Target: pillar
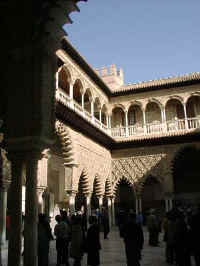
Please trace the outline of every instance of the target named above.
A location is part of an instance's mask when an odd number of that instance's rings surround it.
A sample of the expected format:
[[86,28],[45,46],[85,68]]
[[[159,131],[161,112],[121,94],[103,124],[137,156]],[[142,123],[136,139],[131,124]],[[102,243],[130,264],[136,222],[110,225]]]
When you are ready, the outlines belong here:
[[109,197],[107,198],[108,210],[109,223],[110,229],[112,225],[112,205],[111,198]]
[[147,128],[146,121],[146,117],[145,110],[142,110],[143,116],[143,123],[144,133],[147,133]]
[[55,79],[56,91],[59,87],[59,72],[57,71],[55,75]]
[[71,82],[69,85],[69,94],[70,102],[70,106],[73,107],[73,85]]
[[94,119],[94,101],[92,100],[90,104],[91,104],[91,111],[92,119]]
[[98,198],[99,204],[99,208],[100,214],[102,212],[103,198],[103,196],[99,196]]
[[9,235],[8,256],[8,266],[20,266],[21,254],[21,240],[22,218],[22,174],[24,162],[23,155],[22,153],[16,153],[14,154],[9,154],[9,157],[11,161],[12,165],[12,181],[10,187],[11,202],[10,213],[10,230]]
[[168,212],[169,210],[168,199],[165,198],[165,211]]
[[37,194],[38,208],[38,213],[44,213],[44,205],[43,194],[45,190],[45,188],[41,187],[37,187]]
[[188,121],[186,108],[186,104],[185,103],[183,104],[184,112],[185,125],[185,129],[186,129],[190,128],[188,126]]
[[84,94],[82,92],[81,97],[81,104],[83,111],[84,109]]
[[89,218],[91,214],[91,194],[87,194],[86,197],[86,212],[87,226],[89,223]]
[[128,124],[128,111],[125,111],[125,127],[126,137],[130,136],[129,135]]
[[162,125],[163,123],[162,127],[165,132],[167,131],[166,117],[166,115],[165,108],[163,108],[161,112],[162,112]]
[[142,199],[141,198],[142,197],[138,198],[138,211],[142,213]]
[[100,108],[99,113],[99,120],[101,124],[102,122],[102,110]]
[[111,202],[112,216],[112,224],[114,227],[116,223],[115,222],[115,198],[113,197],[111,198]]
[[169,209],[170,211],[173,207],[173,201],[171,197],[169,200]]
[[40,154],[39,152],[29,152],[28,156],[28,160],[26,162],[26,198],[25,209],[24,232],[24,266],[37,266],[37,250],[38,232],[37,228],[38,218],[38,211],[37,188],[37,174],[38,162]]
[[76,192],[74,191],[70,191],[72,192],[68,192],[69,198],[69,207],[70,213],[71,215],[75,213],[75,200]]
[[109,127],[109,118],[107,113],[106,115],[106,125],[108,129]]

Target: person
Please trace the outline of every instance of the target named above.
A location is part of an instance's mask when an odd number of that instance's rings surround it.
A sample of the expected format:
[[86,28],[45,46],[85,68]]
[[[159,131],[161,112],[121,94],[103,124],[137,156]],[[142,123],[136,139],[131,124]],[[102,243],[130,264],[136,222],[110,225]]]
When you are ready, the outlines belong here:
[[99,252],[101,248],[99,233],[100,230],[99,229],[97,218],[96,216],[90,216],[89,218],[89,222],[90,226],[87,233],[86,240],[86,247],[85,247],[87,254],[87,265],[93,266],[97,266],[100,265],[100,256]]
[[141,226],[143,226],[143,216],[142,212],[138,212],[138,214],[136,216],[136,222]]
[[84,242],[82,227],[82,223],[81,216],[79,215],[72,215],[71,220],[71,239],[70,252],[70,257],[74,259],[74,266],[81,266],[81,262],[83,255],[83,240]]
[[64,221],[60,215],[56,215],[55,219],[57,223],[54,229],[54,234],[56,237],[56,241],[57,259],[57,266],[59,266],[62,264],[66,264],[64,265],[69,266],[68,255],[68,249],[70,238],[70,228],[68,224]]
[[155,214],[155,210],[151,208],[149,216],[147,218],[147,226],[149,234],[149,245],[152,246],[158,246],[159,227],[159,224],[157,218]]
[[142,227],[136,223],[136,214],[134,213],[130,213],[128,219],[127,223],[124,224],[121,233],[124,240],[126,256],[127,264],[127,266],[140,266],[141,255],[141,251],[143,247],[144,242],[144,238],[143,234]]
[[108,239],[108,235],[110,231],[109,218],[107,210],[104,208],[102,208],[101,221],[102,227],[103,225],[104,239]]
[[52,235],[51,230],[49,223],[45,214],[41,213],[39,214],[38,229],[38,266],[48,266],[49,248],[49,242],[54,239]]
[[200,266],[200,247],[199,243],[200,235],[200,206],[198,206],[197,212],[193,214],[191,220],[191,232],[192,246],[192,250],[194,255],[195,263],[196,266]]

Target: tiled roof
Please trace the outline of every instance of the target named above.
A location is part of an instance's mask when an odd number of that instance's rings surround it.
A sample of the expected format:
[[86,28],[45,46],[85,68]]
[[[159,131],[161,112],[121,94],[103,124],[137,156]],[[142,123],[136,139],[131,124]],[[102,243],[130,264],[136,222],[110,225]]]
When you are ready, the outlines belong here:
[[180,76],[164,78],[157,80],[144,81],[136,83],[125,85],[124,85],[117,89],[112,90],[113,93],[129,91],[137,90],[145,88],[160,87],[168,85],[181,83],[193,81],[200,81],[200,72],[195,72],[187,74]]

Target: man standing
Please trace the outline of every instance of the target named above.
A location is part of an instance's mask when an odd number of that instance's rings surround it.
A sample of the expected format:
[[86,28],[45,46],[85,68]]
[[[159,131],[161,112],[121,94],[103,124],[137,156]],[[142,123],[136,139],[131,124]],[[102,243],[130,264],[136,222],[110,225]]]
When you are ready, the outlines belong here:
[[147,226],[149,233],[149,245],[152,246],[158,246],[159,227],[159,225],[157,217],[156,217],[154,209],[152,209],[151,211],[150,209],[150,214],[147,218]]
[[141,252],[144,242],[144,238],[143,234],[142,227],[136,223],[136,214],[134,213],[130,213],[127,221],[124,225],[122,229],[122,236],[124,239],[126,256],[127,262],[127,266],[140,266]]

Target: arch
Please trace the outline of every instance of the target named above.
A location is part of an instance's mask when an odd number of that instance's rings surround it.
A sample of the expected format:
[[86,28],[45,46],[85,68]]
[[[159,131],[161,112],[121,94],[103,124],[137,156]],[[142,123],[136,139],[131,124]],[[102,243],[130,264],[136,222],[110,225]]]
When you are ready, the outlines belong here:
[[155,176],[150,174],[148,176],[147,174],[145,178],[143,181],[141,192],[141,194],[143,209],[156,208],[160,208],[164,207],[163,195],[164,195],[162,184],[159,179]]
[[90,88],[87,88],[84,94],[84,109],[91,114],[91,100],[93,97],[92,93],[91,92]]
[[64,66],[59,70],[58,75],[58,87],[61,89],[69,96],[70,92],[71,74],[67,67],[65,66]]
[[114,109],[119,108],[121,108],[125,113],[126,109],[125,106],[121,104],[114,104],[111,108],[111,113],[112,113]]
[[160,108],[162,111],[163,105],[162,104],[158,99],[154,98],[150,98],[146,104],[145,108],[144,108],[146,112],[146,110],[147,106],[152,103],[153,103],[157,104]]
[[161,110],[162,110],[161,108],[162,106],[159,101],[159,104],[158,101],[152,100],[148,103],[147,104],[145,110],[146,118],[146,122],[149,123],[157,122],[161,123],[162,121]]
[[127,178],[123,177],[118,180],[118,181],[115,185],[114,193],[115,199],[115,208],[119,210],[122,209],[127,211],[131,209],[135,209],[135,196],[136,196],[134,187],[133,185]]
[[176,200],[185,201],[192,201],[199,200],[200,183],[199,178],[199,164],[200,150],[194,145],[188,145],[186,146],[181,148],[175,155],[172,161],[172,171],[174,186],[174,192],[175,198]]
[[176,119],[184,119],[184,115],[183,100],[181,97],[175,96],[171,98],[166,102],[165,109],[166,117],[166,121],[168,121]]
[[183,105],[184,101],[183,97],[182,97],[178,95],[173,95],[171,96],[166,100],[165,105],[166,106],[168,102],[172,100],[176,100],[180,102],[181,102],[182,106]]
[[122,176],[114,183],[113,190],[113,194],[115,194],[117,187],[122,180],[125,180],[128,184],[134,188],[133,183],[134,185],[134,182],[128,178],[124,176]]
[[124,108],[121,107],[121,105],[116,105],[114,109],[112,109],[112,118],[111,125],[113,128],[116,127],[121,126],[119,127],[123,126],[124,128],[125,124],[125,113]]
[[61,146],[63,158],[65,163],[63,164],[70,166],[76,166],[78,165],[75,159],[75,154],[72,139],[70,134],[66,127],[60,121],[56,121],[56,127],[55,125],[56,130],[56,134],[57,133],[61,143]]
[[101,110],[102,122],[105,126],[107,123],[106,118],[108,113],[108,109],[105,103],[104,103]]
[[194,95],[192,95],[187,99],[186,106],[187,117],[190,118],[200,117],[200,95],[196,94]]
[[101,108],[101,103],[99,97],[96,97],[94,103],[94,116],[99,120],[100,120],[99,113],[99,112]]
[[82,101],[82,97],[83,85],[80,79],[76,79],[73,86],[73,98],[77,103],[81,105]]
[[134,104],[130,105],[130,106],[128,110],[128,123],[131,127],[131,125],[136,125],[134,124],[141,125],[142,127],[143,121],[143,115],[141,107],[141,105],[135,104],[137,105]]

